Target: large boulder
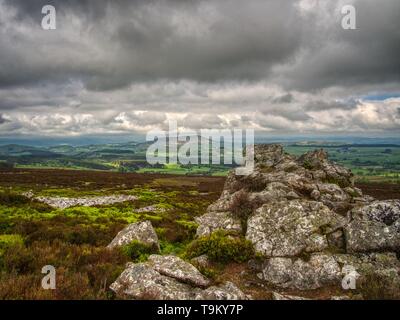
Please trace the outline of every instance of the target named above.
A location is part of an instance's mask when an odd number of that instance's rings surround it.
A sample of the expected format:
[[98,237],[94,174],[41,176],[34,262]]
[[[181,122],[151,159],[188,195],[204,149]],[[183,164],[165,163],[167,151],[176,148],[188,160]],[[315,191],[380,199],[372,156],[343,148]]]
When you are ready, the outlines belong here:
[[143,221],[135,223],[129,225],[119,232],[115,238],[111,242],[107,247],[112,248],[118,247],[126,245],[130,243],[134,240],[136,240],[142,243],[151,247],[156,251],[160,251],[159,243],[157,235],[150,221]]
[[291,258],[272,258],[267,260],[264,268],[262,274],[264,280],[278,287],[305,290],[316,289],[325,286],[339,284],[341,279],[341,269],[339,265],[336,261],[333,256],[322,254],[313,254],[307,262],[300,258],[293,261]]
[[351,213],[352,220],[345,228],[346,245],[348,252],[392,251],[400,251],[400,200],[393,200],[391,201],[377,201],[365,206],[355,209]]
[[274,257],[285,256],[295,256],[305,252],[319,252],[329,247],[327,234],[333,233],[344,225],[346,220],[341,216],[335,213],[320,202],[305,200],[293,200],[291,201],[277,201],[266,204],[260,208],[248,219],[247,226],[246,238],[253,243],[256,251],[266,256]]
[[231,282],[227,282],[217,286],[211,286],[205,289],[211,282],[206,278],[192,265],[174,256],[166,256],[152,255],[146,263],[128,263],[125,269],[115,282],[111,284],[110,289],[114,291],[119,298],[138,299],[171,300],[240,300],[247,299],[245,294]]

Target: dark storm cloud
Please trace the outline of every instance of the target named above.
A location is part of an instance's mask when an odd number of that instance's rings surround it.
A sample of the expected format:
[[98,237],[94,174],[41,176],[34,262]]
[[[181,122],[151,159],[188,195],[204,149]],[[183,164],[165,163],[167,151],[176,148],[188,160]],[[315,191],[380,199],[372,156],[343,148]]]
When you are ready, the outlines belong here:
[[[343,87],[363,84],[400,83],[400,0],[388,0],[379,2],[372,0],[354,0],[348,2],[353,4],[356,8],[357,30],[342,30],[341,25],[341,13],[336,1],[327,1],[321,6],[325,8],[317,13],[310,13],[310,17],[314,18],[315,24],[310,23],[305,27],[309,36],[303,39],[304,47],[303,55],[296,62],[286,68],[286,73],[280,75],[282,79],[282,84],[290,88],[300,89],[306,91],[334,86]],[[320,27],[315,26],[319,23]]]
[[[1,134],[12,132],[24,133],[66,134],[123,132],[164,125],[168,119],[180,118],[184,127],[202,127],[255,126],[260,129],[283,131],[288,130],[341,131],[364,130],[394,130],[400,127],[397,101],[368,101],[362,98],[372,93],[397,92],[400,85],[400,0],[350,0],[327,1],[307,0],[201,0],[195,1],[157,0],[0,0],[0,108]],[[342,30],[340,9],[342,4],[354,4],[357,11],[357,30]],[[57,30],[47,31],[41,29],[41,7],[49,3],[57,8]]]
[[[156,79],[187,79],[210,82],[228,80],[232,81],[266,79],[292,89],[310,90],[332,86],[346,86],[356,84],[400,81],[400,36],[399,32],[400,4],[399,0],[387,0],[376,5],[376,0],[352,0],[357,10],[357,30],[350,31],[341,29],[341,16],[337,2],[322,3],[302,15],[301,4],[313,1],[259,0],[248,2],[236,0],[198,1],[139,0],[135,1],[112,0],[5,0],[5,4],[17,11],[17,15],[4,24],[10,28],[9,39],[6,32],[1,39],[0,59],[3,63],[0,69],[0,87],[14,85],[33,85],[48,81],[62,81],[68,78],[79,78],[91,90],[111,90],[125,86],[135,81],[152,81]],[[41,9],[44,4],[51,4],[56,7],[58,15],[58,29],[52,33],[40,30]],[[26,29],[13,32],[12,27],[16,24],[26,25]],[[282,66],[278,74],[270,74],[273,66]]]
[[[201,81],[209,81],[251,79],[255,80],[267,77],[272,66],[277,63],[283,63],[295,53],[300,43],[301,30],[296,21],[297,11],[290,1],[255,1],[245,4],[240,0],[218,1],[112,1],[50,1],[57,9],[58,27],[57,31],[47,32],[40,30],[40,8],[48,1],[5,1],[10,6],[18,10],[18,14],[11,23],[28,24],[33,32],[39,33],[42,41],[32,41],[27,34],[18,33],[18,46],[3,40],[0,56],[3,61],[9,61],[2,68],[0,75],[0,86],[31,84],[36,80],[52,79],[61,74],[65,77],[76,77],[82,79],[91,90],[104,90],[122,87],[134,81],[161,79],[191,79]],[[71,17],[76,18],[81,24],[76,26],[81,30],[74,30],[71,26]],[[40,49],[41,42],[53,50],[43,54]],[[32,52],[33,57],[25,57],[28,50]],[[86,47],[79,46],[90,40]],[[39,52],[35,52],[35,47],[39,47]],[[80,50],[81,54],[71,52]]]

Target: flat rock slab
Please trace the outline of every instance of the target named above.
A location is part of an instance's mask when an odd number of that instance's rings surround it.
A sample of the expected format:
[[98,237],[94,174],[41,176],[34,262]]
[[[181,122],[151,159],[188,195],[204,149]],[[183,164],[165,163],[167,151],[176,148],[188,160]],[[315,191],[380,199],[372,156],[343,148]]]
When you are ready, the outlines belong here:
[[210,281],[204,276],[191,264],[174,255],[168,255],[164,256],[158,255],[151,255],[148,260],[148,263],[152,265],[152,268],[160,273],[160,274],[174,278],[182,282],[190,284],[195,286],[202,287],[206,287],[209,285]]
[[131,262],[128,266],[114,283],[110,287],[119,297],[127,297],[133,299],[144,299],[149,300],[153,299],[158,300],[187,300],[194,299],[201,289],[191,287],[190,285],[182,283],[175,279],[161,274],[152,268],[149,264],[145,263],[132,264]]
[[117,235],[107,247],[110,248],[118,247],[126,245],[130,243],[134,240],[136,240],[144,244],[151,246],[159,251],[160,250],[158,238],[156,233],[150,221],[145,221],[141,222],[134,223],[129,225],[118,233]]
[[[188,275],[183,271],[184,275],[180,275],[176,272],[171,272],[166,269],[166,265],[158,269],[165,273],[173,274],[172,277],[161,273],[155,269],[165,262],[160,256],[153,255],[151,259],[145,263],[128,263],[126,268],[114,283],[110,287],[119,297],[132,299],[175,300],[244,300],[249,298],[230,281],[218,286],[212,286],[206,289],[203,289],[187,283]],[[183,265],[179,261],[176,265]],[[166,259],[170,259],[167,255]],[[178,274],[179,278],[175,278]]]
[[86,197],[75,198],[59,197],[39,197],[33,198],[39,201],[45,203],[54,208],[63,209],[76,206],[87,206],[106,205],[128,201],[132,201],[137,200],[137,196],[127,195],[114,195],[110,196]]

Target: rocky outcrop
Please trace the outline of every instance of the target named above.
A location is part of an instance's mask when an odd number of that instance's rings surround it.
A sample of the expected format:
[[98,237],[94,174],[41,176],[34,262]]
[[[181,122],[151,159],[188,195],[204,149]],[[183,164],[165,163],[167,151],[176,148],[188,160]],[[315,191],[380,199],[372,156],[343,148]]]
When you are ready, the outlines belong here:
[[170,256],[151,255],[147,263],[128,263],[125,269],[119,277],[110,287],[117,295],[118,297],[131,299],[178,300],[238,300],[247,299],[244,293],[232,283],[227,282],[219,286],[211,286],[205,289],[211,283],[194,266],[175,256]]
[[138,241],[153,248],[157,251],[160,251],[159,243],[157,235],[150,221],[145,221],[141,222],[134,223],[129,225],[119,232],[116,236],[107,247],[110,248],[118,247],[126,245],[130,243],[134,240]]
[[363,195],[361,190],[355,187],[351,171],[328,160],[327,152],[320,150],[313,151],[298,157],[287,155],[279,145],[256,145],[254,149],[255,164],[254,170],[246,176],[235,175],[235,170],[229,174],[220,198],[207,208],[207,213],[197,219],[199,226],[196,235],[201,236],[219,229],[242,234],[253,243],[256,252],[265,258],[261,270],[255,271],[262,280],[269,284],[282,288],[302,290],[311,290],[329,286],[342,287],[347,285],[341,281],[357,274],[356,281],[362,283],[363,279],[378,278],[384,280],[376,281],[376,285],[400,293],[400,265],[395,253],[400,253],[400,200],[376,201],[371,197]]
[[113,195],[109,196],[87,197],[76,198],[58,197],[34,197],[30,194],[31,198],[44,203],[54,208],[61,209],[65,209],[70,207],[79,206],[92,206],[107,205],[129,201],[133,201],[137,199],[137,196],[127,195]]

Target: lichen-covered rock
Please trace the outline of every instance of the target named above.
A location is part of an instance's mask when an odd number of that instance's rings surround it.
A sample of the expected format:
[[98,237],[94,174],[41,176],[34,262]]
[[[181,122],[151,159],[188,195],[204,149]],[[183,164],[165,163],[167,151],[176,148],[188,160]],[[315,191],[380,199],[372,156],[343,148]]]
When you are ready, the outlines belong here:
[[188,285],[180,282],[173,278],[168,277],[161,274],[152,268],[149,264],[143,263],[134,264],[130,263],[115,282],[109,287],[120,297],[135,299],[174,300],[183,300],[194,299],[194,298],[200,289],[195,289]]
[[278,292],[273,292],[272,295],[273,300],[311,300],[311,299],[306,298],[298,296],[289,295],[277,293]]
[[305,290],[316,289],[328,285],[335,285],[340,284],[341,276],[341,270],[339,265],[336,261],[333,256],[322,254],[312,254],[308,262],[299,258],[294,261],[290,258],[272,258],[267,260],[263,272],[263,279],[272,284],[282,288],[287,288]]
[[329,161],[327,153],[321,149],[319,150],[311,151],[299,157],[297,161],[304,167],[309,170],[314,170],[312,171],[318,175],[318,178],[328,181],[333,182],[343,187],[347,187],[353,185],[353,175],[351,171],[334,163]]
[[367,220],[379,222],[386,224],[388,226],[394,226],[400,233],[400,200],[387,200],[383,201],[376,201],[370,204],[357,209],[352,212],[353,218],[357,218]]
[[161,274],[170,277],[174,278],[182,282],[201,287],[205,287],[209,285],[210,281],[205,277],[191,264],[174,255],[168,255],[164,256],[158,255],[152,255],[147,259],[152,268]]
[[285,155],[282,146],[278,144],[258,144],[254,146],[254,157],[255,163],[261,164],[265,166],[272,166],[278,164],[282,159]]
[[392,251],[400,251],[400,200],[394,200],[392,201],[377,201],[365,206],[355,209],[351,213],[352,221],[345,227],[346,245],[348,252]]
[[226,282],[225,284],[218,286],[214,286],[210,287],[203,291],[197,294],[195,300],[248,300],[247,296],[238,288],[234,284],[230,282]]
[[136,240],[146,245],[152,246],[155,250],[160,251],[159,243],[157,235],[150,221],[142,221],[144,222],[139,222],[131,224],[126,227],[117,234],[117,235],[107,247],[112,248],[126,245],[130,243],[134,240]]
[[209,212],[204,215],[199,217],[196,217],[195,220],[199,225],[196,234],[198,236],[203,236],[211,234],[214,231],[219,229],[229,231],[240,233],[242,232],[241,224],[239,219],[235,218],[230,212]]
[[218,286],[212,286],[205,289],[200,287],[209,284],[203,276],[199,275],[197,269],[176,257],[164,256],[152,255],[147,263],[128,263],[125,269],[113,284],[109,288],[114,291],[119,298],[137,299],[170,300],[242,300],[247,299],[246,295],[231,282],[227,282]]
[[313,201],[301,200],[293,200],[291,201],[278,201],[266,204],[255,212],[248,220],[247,225],[246,239],[250,240],[254,245],[256,251],[266,256],[296,256],[303,252],[318,252],[328,248],[328,243],[326,235],[333,232],[341,227],[345,222],[345,218],[333,212],[321,203]]

